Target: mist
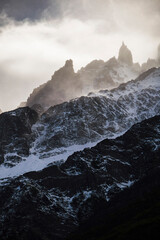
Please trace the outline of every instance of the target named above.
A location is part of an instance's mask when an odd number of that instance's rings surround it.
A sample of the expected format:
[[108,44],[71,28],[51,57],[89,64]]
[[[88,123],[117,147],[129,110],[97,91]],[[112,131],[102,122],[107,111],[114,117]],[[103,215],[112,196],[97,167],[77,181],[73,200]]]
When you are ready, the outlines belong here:
[[73,59],[75,71],[76,71],[94,59],[100,59],[107,60],[112,57],[118,55],[118,51],[122,41],[124,41],[132,52],[134,61],[142,63],[149,58],[157,58],[157,48],[160,42],[160,17],[159,13],[160,9],[160,2],[157,0],[139,0],[134,1],[126,0],[68,0],[57,1],[49,0],[44,3],[43,1],[27,1],[17,0],[13,1],[9,0],[7,5],[0,3],[1,10],[0,19],[0,108],[4,111],[16,108],[22,101],[25,101],[34,88],[50,79],[55,70],[63,66],[66,59]]

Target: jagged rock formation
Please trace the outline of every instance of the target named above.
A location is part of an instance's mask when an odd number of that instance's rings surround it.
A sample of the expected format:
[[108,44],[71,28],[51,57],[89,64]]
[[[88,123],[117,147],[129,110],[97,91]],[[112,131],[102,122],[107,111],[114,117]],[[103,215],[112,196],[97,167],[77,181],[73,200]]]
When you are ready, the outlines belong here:
[[121,47],[119,51],[118,61],[119,60],[121,62],[131,66],[133,65],[133,60],[131,51],[130,51],[124,43],[125,42],[123,42]]
[[[102,89],[111,89],[118,86],[122,83],[126,82],[137,77],[141,71],[139,64],[131,64],[129,59],[129,54],[130,50],[124,45],[125,47],[121,46],[119,60],[114,57],[109,60],[105,62],[101,60],[95,60],[90,63],[85,67],[81,69],[76,73],[74,72],[72,60],[67,60],[65,66],[60,69],[56,71],[51,80],[35,89],[28,99],[26,105],[30,107],[35,104],[39,104],[45,108],[67,101],[73,98],[88,94],[90,91],[94,91]],[[125,61],[129,61],[127,65]]]
[[122,83],[126,82],[137,77],[138,75],[138,71],[128,66],[123,63],[118,61],[115,57],[113,57],[106,62],[100,61],[102,60],[96,61],[94,61],[89,64],[84,68],[77,72],[80,76],[80,82],[81,80],[83,87],[84,85],[83,92],[84,94],[90,92],[88,91],[93,91],[101,89],[111,89],[118,86]]
[[117,61],[115,57],[106,62],[99,60],[95,60],[89,64],[84,68],[83,68],[76,73],[74,73],[72,60],[66,62],[65,66],[56,72],[55,73],[50,81],[42,85],[33,91],[33,92],[30,96],[27,101],[27,105],[31,107],[32,105],[37,104],[43,105],[41,107],[47,108],[55,105],[69,100],[78,96],[85,95],[91,91],[102,89],[110,89],[118,86],[119,84],[135,78],[138,76],[138,72],[136,68],[131,68]]
[[77,73],[74,72],[72,60],[67,60],[65,66],[60,69],[56,71],[51,80],[43,84],[34,90],[30,96],[25,104],[31,107],[35,104],[39,104],[46,109],[50,107],[83,95],[87,95],[89,92],[104,89],[112,89],[119,86],[121,83],[125,83],[130,80],[134,79],[139,76],[139,74],[144,72],[154,67],[160,67],[159,59],[148,59],[148,61],[140,66],[140,63],[133,63],[132,53],[123,42],[119,52],[118,60],[114,57],[105,62],[101,60],[95,60],[88,64],[84,67],[80,69]]
[[74,72],[72,60],[68,60],[67,62],[66,60],[65,66],[60,69],[54,73],[51,80],[37,88],[33,92],[30,96],[27,102],[27,105],[31,107],[35,104],[39,104],[44,107],[47,107],[58,104],[73,98],[77,96],[81,93],[81,84],[76,73]]
[[0,236],[2,240],[18,239],[54,239],[58,240],[66,238],[67,234],[74,230],[82,222],[86,220],[95,213],[97,204],[105,206],[110,199],[112,204],[112,199],[123,189],[130,186],[136,181],[138,181],[155,169],[158,169],[160,165],[160,117],[158,116],[151,119],[147,120],[135,125],[126,133],[122,136],[111,140],[107,139],[101,142],[96,146],[90,149],[85,149],[84,151],[75,153],[67,159],[67,161],[59,166],[53,165],[46,168],[39,172],[31,172],[17,178],[3,180],[0,186],[0,195],[1,193],[0,208],[1,212],[0,219]]

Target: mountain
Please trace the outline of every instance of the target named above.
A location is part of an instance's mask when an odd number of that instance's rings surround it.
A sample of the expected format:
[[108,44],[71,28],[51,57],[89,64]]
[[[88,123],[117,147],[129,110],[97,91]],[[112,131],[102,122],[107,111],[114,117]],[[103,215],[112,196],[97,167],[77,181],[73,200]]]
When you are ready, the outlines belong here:
[[131,61],[132,55],[129,49],[124,45],[122,45],[118,60],[114,57],[106,62],[102,60],[95,60],[90,63],[85,67],[80,69],[77,73],[74,72],[72,60],[67,60],[64,66],[54,73],[51,80],[43,84],[34,90],[29,97],[27,101],[26,105],[31,107],[35,104],[39,104],[46,109],[52,106],[69,100],[73,98],[88,94],[90,91],[94,91],[102,89],[110,89],[119,86],[120,84],[136,78],[139,74],[141,72],[140,65],[136,64],[133,64],[133,61]]
[[[118,59],[113,58],[108,61],[96,60],[90,63],[75,74],[72,60],[66,61],[65,66],[55,72],[51,80],[34,90],[27,103],[30,107],[21,107],[15,110],[0,114],[0,236],[1,240],[22,239],[47,240],[84,239],[137,239],[143,236],[153,236],[148,232],[153,230],[157,233],[159,226],[159,191],[160,143],[160,68],[152,68],[140,74],[142,67],[137,64],[133,63],[132,54],[123,42]],[[158,60],[148,62],[148,66],[157,64]],[[134,80],[129,81],[129,76],[140,75]],[[88,92],[96,89],[85,96],[81,96],[84,92]]]
[[[141,75],[136,79],[122,85],[110,91],[104,90],[97,93],[91,93],[87,96],[78,98],[49,108],[45,113],[36,118],[37,120],[30,130],[29,137],[27,134],[27,149],[27,153],[25,156],[19,152],[19,144],[18,147],[14,147],[15,142],[11,146],[11,150],[1,151],[3,153],[3,157],[1,161],[2,165],[0,171],[4,177],[9,174],[13,174],[12,176],[33,170],[39,170],[45,167],[49,163],[62,161],[66,160],[69,155],[78,150],[81,150],[89,146],[94,146],[99,141],[105,138],[114,138],[120,135],[129,129],[134,124],[143,120],[154,116],[160,114],[160,69],[151,69]],[[10,165],[10,157],[15,156],[20,160],[25,160],[20,164],[22,168],[14,168],[8,172],[4,166]],[[8,122],[14,123],[12,119],[14,114],[17,118],[21,121],[21,117],[17,116],[18,110],[7,113],[9,117]],[[6,140],[2,137],[0,142],[6,141],[5,146],[10,146],[10,141]],[[19,136],[16,136],[16,140],[20,141],[21,137],[21,133]],[[5,115],[1,113],[0,118],[3,119]],[[26,131],[25,134],[25,142],[26,140]],[[41,161],[37,161],[37,159],[41,159]],[[31,162],[35,164],[29,164]],[[7,121],[4,120],[8,125]]]
[[[122,84],[118,87],[111,90],[104,90],[71,100],[51,107],[45,113],[41,106],[36,104],[32,108],[26,107],[0,114],[0,192],[1,196],[0,203],[0,238],[6,240],[17,239],[36,239],[41,240],[50,239],[61,240],[66,238],[68,234],[76,230],[79,226],[99,212],[100,206],[104,206],[106,211],[111,211],[108,205],[112,204],[112,209],[116,206],[115,199],[125,189],[137,183],[150,174],[154,176],[153,171],[159,168],[160,144],[160,111],[160,69],[153,68],[142,74],[136,79]],[[64,70],[70,77],[71,71],[74,77],[72,65],[70,60]],[[122,196],[122,205],[131,196],[127,194],[126,199]],[[113,218],[110,225],[113,231],[115,219]],[[127,224],[127,218],[125,214],[124,223]],[[57,76],[63,75],[60,70]],[[116,211],[122,211],[120,206]]]
[[114,57],[105,62],[106,61],[100,60],[95,60],[86,65],[86,67],[82,67],[77,73],[74,72],[72,60],[67,60],[64,66],[54,73],[51,80],[34,89],[30,96],[25,104],[30,107],[36,104],[41,105],[45,110],[50,107],[72,99],[78,97],[85,95],[92,91],[96,91],[104,89],[110,90],[117,87],[121,84],[129,81],[138,77],[142,73],[152,68],[156,67],[160,67],[159,56],[159,48],[158,51],[158,55],[157,59],[148,59],[146,63],[142,63],[141,67],[139,63],[134,63],[131,51],[128,48],[123,42],[121,47],[120,47],[118,59]]
[[[96,145],[95,147],[78,152],[76,152],[67,159],[66,162],[59,165],[51,165],[40,171],[29,172],[21,176],[14,178],[2,179],[0,186],[0,195],[1,193],[0,206],[1,213],[0,218],[0,236],[2,240],[17,239],[54,239],[59,240],[65,239],[68,234],[76,229],[82,223],[96,214],[101,205],[106,210],[114,212],[114,205],[117,210],[117,205],[124,206],[124,202],[131,199],[130,194],[123,193],[122,198],[117,195],[124,189],[131,186],[145,177],[154,171],[159,169],[160,163],[160,116],[156,116],[135,125],[123,135],[115,139],[106,139]],[[153,180],[152,186],[158,185],[157,181]],[[140,195],[133,191],[132,200],[134,195],[138,197]],[[117,224],[112,217],[111,225]],[[108,204],[113,206],[108,209]],[[120,217],[125,221],[122,217],[119,210]],[[89,238],[80,238],[83,239],[91,239]],[[144,195],[142,199],[146,199]]]

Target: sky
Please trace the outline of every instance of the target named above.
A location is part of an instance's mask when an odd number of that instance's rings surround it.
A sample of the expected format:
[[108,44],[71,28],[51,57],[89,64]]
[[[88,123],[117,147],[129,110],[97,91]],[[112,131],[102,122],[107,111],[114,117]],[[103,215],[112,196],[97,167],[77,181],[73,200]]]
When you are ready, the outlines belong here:
[[158,44],[160,43],[160,0],[60,0],[0,0],[0,107],[3,111],[7,111],[16,108],[21,102],[26,100],[34,88],[49,80],[55,71],[64,65],[66,59],[73,59],[75,71],[95,59],[102,59],[106,61],[113,56],[118,56],[118,51],[123,40],[133,54],[133,58],[134,62],[143,62],[149,58],[156,58]]

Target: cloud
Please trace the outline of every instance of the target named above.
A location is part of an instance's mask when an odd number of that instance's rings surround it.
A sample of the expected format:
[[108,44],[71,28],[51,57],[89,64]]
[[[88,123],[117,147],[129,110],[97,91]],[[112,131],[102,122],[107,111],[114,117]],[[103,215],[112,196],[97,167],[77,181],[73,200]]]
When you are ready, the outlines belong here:
[[0,9],[4,12],[11,18],[13,18],[18,21],[21,21],[25,19],[29,19],[33,21],[33,20],[40,19],[43,13],[44,9],[48,8],[50,1],[48,0],[1,0],[0,3]]
[[[66,59],[74,59],[74,66],[76,70],[85,65],[90,61],[94,59],[102,59],[107,60],[111,57],[118,54],[118,50],[123,40],[133,52],[134,61],[144,62],[149,57],[155,57],[158,44],[159,44],[160,24],[159,13],[160,7],[159,1],[141,0],[130,1],[124,0],[91,0],[53,0],[42,1],[14,0],[6,0],[0,2],[2,11],[0,15],[0,109],[7,110],[17,107],[21,101],[25,101],[34,88],[50,79],[55,70],[63,66]],[[1,4],[8,1],[8,5]],[[21,9],[21,16],[18,14]],[[33,11],[37,9],[36,13]]]

